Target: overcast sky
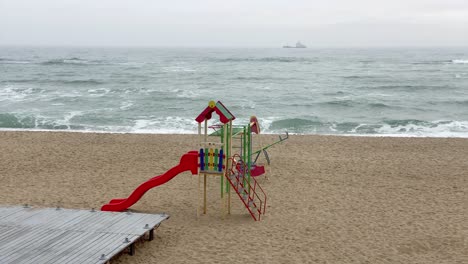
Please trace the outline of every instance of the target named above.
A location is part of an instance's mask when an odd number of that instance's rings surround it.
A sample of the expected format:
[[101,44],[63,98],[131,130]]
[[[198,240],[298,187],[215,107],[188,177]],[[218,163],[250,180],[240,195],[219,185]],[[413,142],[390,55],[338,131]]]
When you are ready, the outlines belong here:
[[208,46],[275,47],[294,43],[298,40],[309,46],[327,47],[332,46],[468,46],[468,0],[329,0],[323,1],[303,0],[110,0],[0,0],[0,45],[55,45],[96,46]]

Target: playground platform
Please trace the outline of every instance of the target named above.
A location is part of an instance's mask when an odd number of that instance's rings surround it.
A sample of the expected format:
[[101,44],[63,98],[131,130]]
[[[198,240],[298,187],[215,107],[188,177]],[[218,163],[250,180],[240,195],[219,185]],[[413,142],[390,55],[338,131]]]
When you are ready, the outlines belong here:
[[106,263],[116,255],[127,250],[133,256],[135,249],[135,242],[144,238],[153,239],[155,229],[159,226],[161,222],[169,218],[167,214],[147,214],[123,212],[123,213],[55,208],[33,208],[26,206],[18,206],[14,207],[0,207],[0,264],[13,263]]

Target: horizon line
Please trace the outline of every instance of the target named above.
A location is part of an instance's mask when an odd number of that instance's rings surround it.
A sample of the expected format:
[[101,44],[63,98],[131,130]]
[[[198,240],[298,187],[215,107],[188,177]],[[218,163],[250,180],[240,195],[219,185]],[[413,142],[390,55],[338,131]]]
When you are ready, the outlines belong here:
[[[0,48],[171,48],[175,49],[182,48],[192,49],[205,48],[239,48],[246,49],[250,48],[267,49],[284,49],[283,45],[273,46],[251,45],[253,46],[245,45],[176,45],[172,46],[166,45],[121,45],[103,44],[105,45],[97,44],[92,45],[84,44],[86,45],[60,44],[0,44]],[[468,48],[468,45],[460,45],[455,45],[347,45],[349,46],[341,45],[326,45],[308,46],[305,48],[296,49],[298,50],[317,49],[351,49],[355,48],[360,49],[371,48]],[[296,50],[295,48],[286,50]]]

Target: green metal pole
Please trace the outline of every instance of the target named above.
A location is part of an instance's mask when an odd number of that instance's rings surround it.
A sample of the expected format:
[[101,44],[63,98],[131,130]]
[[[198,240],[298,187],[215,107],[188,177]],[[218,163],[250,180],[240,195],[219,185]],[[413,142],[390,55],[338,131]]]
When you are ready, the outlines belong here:
[[[232,126],[232,121],[231,121],[227,124],[226,128],[226,132],[225,147],[226,148],[225,152],[226,158],[224,163],[226,167],[226,171],[227,170],[229,169],[228,165],[228,159],[230,158],[231,152],[230,154],[231,144],[231,134],[230,134]],[[226,181],[226,192],[228,193],[230,189],[229,190],[230,186],[228,181]]]
[[256,151],[251,154],[253,155],[258,154],[258,153],[271,147],[274,145],[275,145],[284,141],[289,138],[289,137],[288,133],[286,138],[281,138],[281,137],[280,135],[280,140],[277,141],[271,144],[261,148],[261,149]]
[[246,169],[246,164],[247,146],[247,129],[244,125],[243,130],[243,154],[242,158],[243,162],[243,168],[244,172],[243,183],[245,187],[246,181],[245,173]]
[[[223,145],[225,141],[224,138],[224,133],[226,125],[223,125],[221,128],[221,142]],[[221,193],[221,198],[223,198],[223,185],[224,175],[221,175],[220,185]],[[219,159],[222,159],[222,156],[220,156]]]
[[[251,132],[251,127],[249,123],[247,130],[248,130],[247,133],[247,154],[247,171],[248,179],[249,187],[251,182],[251,180],[250,182],[251,172],[251,153],[252,149]],[[249,195],[250,193],[250,188],[249,189]]]

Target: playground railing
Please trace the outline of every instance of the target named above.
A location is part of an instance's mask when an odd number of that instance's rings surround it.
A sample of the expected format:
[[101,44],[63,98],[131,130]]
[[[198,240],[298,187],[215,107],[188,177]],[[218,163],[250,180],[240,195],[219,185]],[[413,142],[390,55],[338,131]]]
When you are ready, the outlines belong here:
[[227,178],[243,202],[245,206],[249,211],[252,216],[255,220],[260,220],[262,214],[265,214],[267,197],[266,194],[259,184],[255,178],[251,177],[249,181],[246,177],[248,168],[239,160],[236,160],[235,157],[230,158],[232,165],[228,172]]

